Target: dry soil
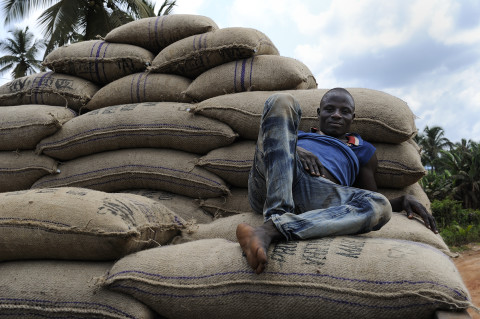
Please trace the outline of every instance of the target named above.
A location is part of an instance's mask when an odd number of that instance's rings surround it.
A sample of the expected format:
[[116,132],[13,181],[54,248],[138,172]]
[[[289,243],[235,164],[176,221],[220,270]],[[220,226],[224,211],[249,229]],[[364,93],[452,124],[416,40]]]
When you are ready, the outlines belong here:
[[[478,307],[480,307],[480,244],[474,244],[469,246],[469,249],[459,253],[459,257],[453,259],[471,295],[473,303]],[[480,319],[480,314],[476,313],[471,309],[468,310],[469,314],[475,319]]]

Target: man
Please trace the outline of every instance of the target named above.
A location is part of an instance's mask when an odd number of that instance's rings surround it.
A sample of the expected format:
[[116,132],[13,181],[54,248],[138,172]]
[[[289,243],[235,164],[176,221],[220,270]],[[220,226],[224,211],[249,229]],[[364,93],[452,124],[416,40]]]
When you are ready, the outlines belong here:
[[374,177],[377,166],[377,159],[374,147],[358,135],[348,133],[355,116],[355,106],[353,98],[348,91],[342,88],[335,88],[325,93],[317,110],[320,130],[312,133],[297,132],[301,116],[301,108],[291,94],[274,94],[265,103],[256,149],[254,163],[249,176],[249,201],[255,212],[263,213],[265,221],[263,225],[255,228],[245,223],[237,226],[237,238],[250,266],[259,274],[264,271],[267,260],[267,251],[271,241],[317,238],[329,236],[358,234],[380,229],[390,218],[392,211],[406,211],[409,218],[415,213],[421,216],[426,226],[434,232],[438,233],[434,219],[414,197],[407,195],[388,201],[383,195],[376,193],[377,187]]

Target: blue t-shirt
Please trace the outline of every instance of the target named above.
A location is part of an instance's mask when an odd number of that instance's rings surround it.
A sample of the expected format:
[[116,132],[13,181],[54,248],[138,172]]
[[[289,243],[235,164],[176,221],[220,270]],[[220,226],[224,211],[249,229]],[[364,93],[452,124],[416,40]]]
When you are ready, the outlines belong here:
[[329,136],[316,133],[307,133],[299,130],[298,137],[297,146],[301,147],[311,152],[316,155],[324,167],[339,181],[341,185],[352,186],[359,171],[361,166],[365,165],[371,158],[375,152],[375,147],[371,144],[363,140],[358,134],[352,133],[346,134],[352,137],[355,142],[348,145],[336,138]]

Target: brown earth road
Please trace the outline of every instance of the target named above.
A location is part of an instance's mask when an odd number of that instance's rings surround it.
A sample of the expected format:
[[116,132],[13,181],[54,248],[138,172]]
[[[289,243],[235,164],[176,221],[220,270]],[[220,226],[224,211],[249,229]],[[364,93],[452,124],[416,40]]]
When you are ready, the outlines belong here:
[[[469,245],[469,249],[465,251],[459,253],[459,257],[453,259],[453,260],[461,275],[465,284],[469,291],[472,298],[473,304],[480,308],[480,244],[475,244],[473,245]],[[473,319],[480,319],[480,315],[471,309],[467,310]]]

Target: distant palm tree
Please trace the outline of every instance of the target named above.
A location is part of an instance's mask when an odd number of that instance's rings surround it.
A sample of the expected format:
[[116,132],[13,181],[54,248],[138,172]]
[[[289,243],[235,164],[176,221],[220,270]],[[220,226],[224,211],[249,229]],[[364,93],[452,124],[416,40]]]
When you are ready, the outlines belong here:
[[435,171],[441,163],[440,159],[441,155],[441,151],[448,147],[452,146],[452,144],[444,135],[444,131],[442,127],[436,126],[430,128],[426,126],[422,134],[419,134],[416,139],[417,143],[421,146],[422,150],[422,163],[427,166],[430,166],[430,171]]
[[39,51],[45,47],[43,41],[37,40],[34,39],[34,35],[29,31],[27,26],[25,30],[17,29],[13,31],[9,31],[12,35],[12,37],[0,41],[0,51],[7,52],[7,55],[2,56],[0,59],[0,73],[3,73],[8,70],[13,69],[11,75],[14,79],[38,72],[42,68],[41,64],[42,60],[37,60],[36,56]]
[[[4,4],[2,8],[3,13],[6,17],[5,25],[16,19],[22,19],[27,16],[35,9],[49,6],[41,15],[38,20],[44,31],[44,36],[47,40],[46,55],[56,47],[77,41],[94,39],[98,36],[104,36],[113,29],[119,26],[137,19],[155,16],[154,10],[154,6],[150,0],[32,0],[28,1],[24,0],[3,0]],[[165,9],[164,14],[169,14],[176,2],[165,0],[160,10]]]
[[455,144],[451,151],[445,153],[444,159],[448,167],[452,174],[453,186],[453,198],[462,201],[465,208],[471,208],[476,209],[480,208],[480,144],[469,140],[462,139],[461,143]]

